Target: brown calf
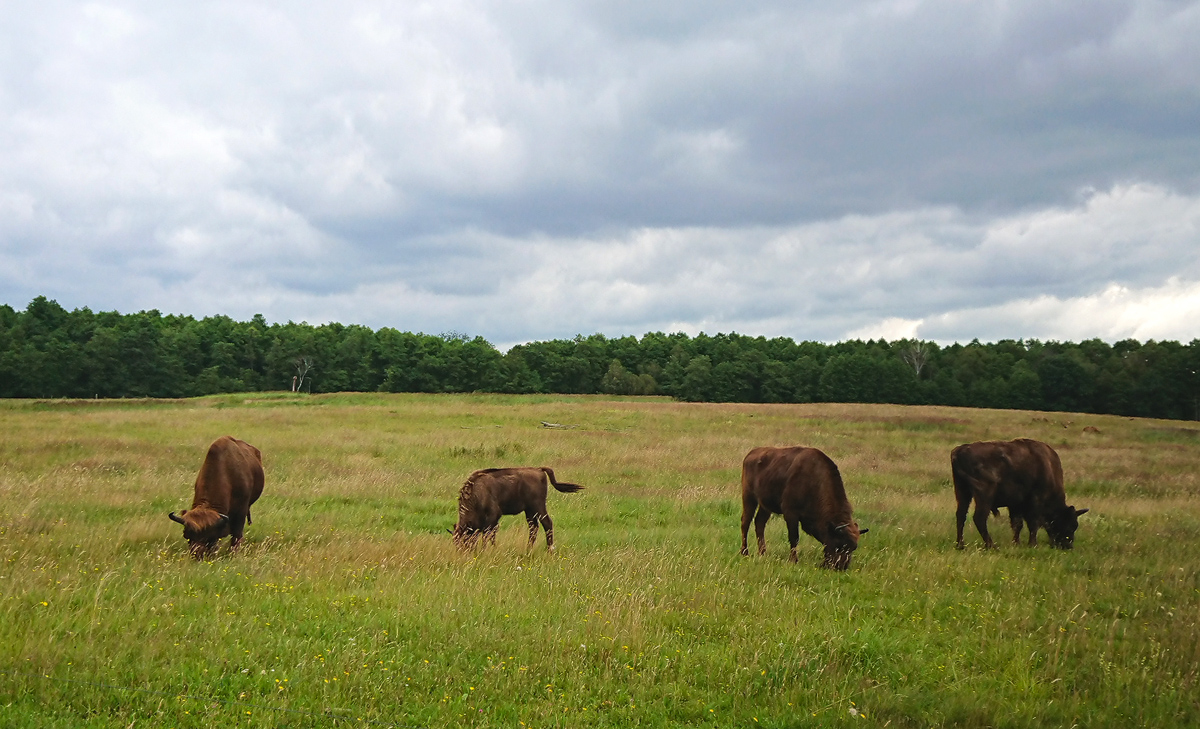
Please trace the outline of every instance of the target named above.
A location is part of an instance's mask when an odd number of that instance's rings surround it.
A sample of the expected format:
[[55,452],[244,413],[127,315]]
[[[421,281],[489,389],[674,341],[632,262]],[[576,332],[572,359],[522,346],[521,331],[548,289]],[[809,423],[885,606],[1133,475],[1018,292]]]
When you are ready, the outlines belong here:
[[522,467],[518,468],[495,468],[479,470],[472,473],[460,489],[457,525],[450,531],[456,544],[464,548],[472,545],[482,536],[491,540],[493,544],[500,517],[524,512],[529,526],[529,546],[533,547],[540,522],[545,531],[547,548],[553,551],[553,525],[546,508],[547,480],[560,492],[569,493],[576,492],[584,488],[576,484],[557,482],[553,471],[545,467]]

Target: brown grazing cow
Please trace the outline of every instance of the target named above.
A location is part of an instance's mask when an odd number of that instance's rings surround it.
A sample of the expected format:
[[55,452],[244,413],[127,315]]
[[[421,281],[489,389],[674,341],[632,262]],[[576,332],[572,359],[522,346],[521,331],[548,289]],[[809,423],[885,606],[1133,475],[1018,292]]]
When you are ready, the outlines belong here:
[[857,548],[860,534],[868,533],[868,529],[860,529],[852,517],[852,512],[837,465],[819,449],[805,447],[760,447],[752,450],[744,457],[742,475],[742,494],[743,510],[741,522],[742,545],[740,554],[748,556],[747,537],[750,522],[754,521],[760,556],[766,550],[764,534],[766,524],[772,514],[783,514],[787,526],[790,548],[790,561],[796,562],[800,527],[825,546],[822,567],[843,570],[848,569],[853,551]]
[[988,513],[999,515],[998,507],[1007,507],[1014,541],[1018,544],[1023,521],[1029,527],[1029,546],[1035,546],[1037,529],[1044,528],[1052,546],[1071,550],[1080,515],[1089,511],[1066,504],[1061,463],[1057,453],[1047,444],[1032,439],[1017,439],[1012,441],[987,441],[960,445],[952,450],[951,459],[954,488],[957,501],[957,548],[964,548],[964,526],[971,499],[975,501],[974,522],[988,549],[995,547],[987,528]]
[[535,544],[539,523],[544,527],[548,551],[553,549],[553,525],[546,508],[547,480],[561,493],[574,493],[584,488],[576,484],[556,482],[554,471],[545,467],[520,467],[516,468],[494,468],[478,470],[472,473],[460,489],[458,507],[458,522],[451,531],[455,543],[463,548],[473,545],[480,537],[490,538],[493,544],[500,517],[524,512],[529,526],[529,548]]
[[223,436],[212,443],[195,481],[192,507],[177,514],[171,512],[168,518],[184,526],[184,538],[189,541],[191,554],[198,560],[213,550],[219,539],[231,534],[230,550],[236,550],[242,540],[245,524],[251,521],[249,508],[261,495],[265,483],[260,450],[245,442],[229,436]]

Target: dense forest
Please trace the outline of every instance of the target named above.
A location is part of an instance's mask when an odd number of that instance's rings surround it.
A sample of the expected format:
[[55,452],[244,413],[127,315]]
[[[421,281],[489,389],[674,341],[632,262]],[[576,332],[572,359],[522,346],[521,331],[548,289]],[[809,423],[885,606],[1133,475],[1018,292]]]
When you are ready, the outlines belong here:
[[21,311],[0,304],[0,398],[184,397],[226,392],[297,389],[306,392],[350,391],[662,394],[689,401],[748,402],[855,402],[953,405],[1099,413],[1200,420],[1200,339],[1190,343],[1087,340],[1079,343],[1012,340],[944,346],[915,340],[821,343],[728,334],[694,336],[658,333],[618,338],[595,335],[517,345],[503,355],[487,341],[454,333],[432,335],[352,325],[268,324],[261,315],[243,323],[221,315],[199,319],[150,311],[128,314],[65,308],[41,296]]

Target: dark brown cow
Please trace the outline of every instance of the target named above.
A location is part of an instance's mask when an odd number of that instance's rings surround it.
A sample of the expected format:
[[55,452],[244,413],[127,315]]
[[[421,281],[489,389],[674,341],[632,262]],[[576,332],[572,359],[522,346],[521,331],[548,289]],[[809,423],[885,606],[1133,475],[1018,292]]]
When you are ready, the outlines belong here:
[[584,488],[576,484],[556,482],[554,471],[545,467],[521,467],[517,468],[494,468],[478,470],[470,475],[460,490],[458,508],[458,522],[451,532],[457,545],[464,548],[472,545],[482,536],[494,542],[498,524],[502,515],[512,515],[524,512],[529,526],[529,548],[535,544],[539,523],[544,527],[548,550],[553,550],[553,525],[546,508],[547,480],[561,493],[574,493]]
[[230,550],[236,550],[242,540],[245,524],[250,522],[250,507],[261,495],[265,483],[260,450],[245,442],[229,436],[223,436],[212,443],[196,479],[192,507],[177,514],[171,512],[168,518],[184,526],[184,538],[189,541],[191,554],[198,560],[213,550],[219,539],[231,534]]
[[860,529],[852,517],[852,512],[837,465],[819,449],[804,447],[760,447],[752,450],[744,457],[742,475],[742,494],[743,510],[741,522],[742,545],[740,554],[748,556],[747,537],[750,522],[754,521],[760,556],[766,550],[764,534],[766,524],[772,514],[783,514],[787,526],[790,548],[790,561],[797,562],[797,545],[801,528],[825,546],[823,567],[846,571],[850,564],[852,552],[857,548],[860,534],[868,533],[868,529]]
[[1032,439],[1017,439],[1012,441],[987,441],[960,445],[952,450],[951,459],[954,488],[957,501],[957,548],[964,548],[964,526],[971,499],[975,501],[974,522],[988,549],[995,547],[987,528],[988,513],[999,515],[998,507],[1007,507],[1014,541],[1018,544],[1023,521],[1029,527],[1029,546],[1035,546],[1037,529],[1044,528],[1052,546],[1071,550],[1080,515],[1089,511],[1066,504],[1061,463],[1057,453],[1047,444]]

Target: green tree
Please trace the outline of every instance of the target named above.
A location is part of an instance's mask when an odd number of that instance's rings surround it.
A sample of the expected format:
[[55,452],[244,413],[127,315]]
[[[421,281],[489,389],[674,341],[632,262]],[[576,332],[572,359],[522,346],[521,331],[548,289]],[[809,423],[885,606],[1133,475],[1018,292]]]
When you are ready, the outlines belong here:
[[706,355],[700,355],[691,358],[686,367],[676,396],[683,400],[694,402],[710,400],[710,391],[712,375],[712,369],[711,359]]
[[1076,357],[1069,353],[1052,353],[1044,357],[1037,365],[1037,373],[1042,385],[1042,394],[1044,403],[1048,410],[1060,411],[1087,412],[1090,408],[1090,398],[1093,388],[1093,381],[1085,365]]
[[631,395],[638,394],[638,379],[636,375],[627,371],[619,359],[614,359],[610,364],[609,368],[601,382],[601,391],[607,394],[622,395]]
[[1041,410],[1043,401],[1042,392],[1042,384],[1040,378],[1027,361],[1021,360],[1014,365],[1008,380],[1008,392],[1009,400],[1005,407],[1030,410]]
[[829,358],[822,370],[818,384],[818,396],[821,401],[832,402],[878,402],[903,403],[916,401],[919,396],[919,389],[911,371],[906,364],[898,358],[888,356],[884,358],[874,357],[865,351],[850,354],[839,354]]
[[527,393],[544,392],[539,375],[528,366],[521,352],[519,347],[514,347],[502,357],[498,366],[499,378],[498,391],[508,393]]

